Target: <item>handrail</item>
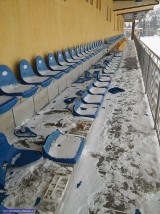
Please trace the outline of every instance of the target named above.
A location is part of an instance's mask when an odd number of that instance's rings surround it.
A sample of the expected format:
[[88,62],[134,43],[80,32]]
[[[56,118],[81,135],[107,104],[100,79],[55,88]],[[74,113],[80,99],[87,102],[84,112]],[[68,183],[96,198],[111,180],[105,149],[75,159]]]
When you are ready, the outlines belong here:
[[145,92],[148,98],[149,103],[153,118],[154,122],[154,127],[157,132],[157,134],[160,144],[160,57],[156,54],[141,41],[136,37],[134,37],[134,39],[138,55],[139,61],[141,67],[144,85],[145,87]]
[[157,65],[160,66],[160,56],[159,56],[155,53],[145,44],[144,43],[144,42],[140,41],[142,40],[139,40],[137,36],[135,36],[136,38],[148,52],[148,53],[153,55],[152,58],[156,58],[156,60],[153,60],[156,62],[157,60]]

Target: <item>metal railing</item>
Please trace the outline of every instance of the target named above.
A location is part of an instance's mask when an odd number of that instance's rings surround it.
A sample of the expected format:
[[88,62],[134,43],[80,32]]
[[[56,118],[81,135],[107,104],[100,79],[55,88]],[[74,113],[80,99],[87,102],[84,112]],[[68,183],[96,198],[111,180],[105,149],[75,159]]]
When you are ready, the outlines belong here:
[[138,55],[139,62],[141,67],[142,73],[145,89],[145,93],[147,94],[149,103],[153,117],[154,123],[154,128],[156,129],[159,141],[160,143],[160,57],[157,55],[141,41],[136,37],[134,37],[134,39]]

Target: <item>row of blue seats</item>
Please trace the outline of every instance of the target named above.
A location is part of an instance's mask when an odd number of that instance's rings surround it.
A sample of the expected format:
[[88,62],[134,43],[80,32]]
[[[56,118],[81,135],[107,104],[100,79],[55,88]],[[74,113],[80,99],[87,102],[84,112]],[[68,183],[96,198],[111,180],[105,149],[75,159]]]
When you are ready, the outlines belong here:
[[[73,112],[72,112],[74,116],[79,116],[92,118],[96,117],[105,95],[107,93],[109,85],[110,84],[115,73],[119,65],[123,53],[113,53],[115,54],[108,55],[101,59],[101,64],[99,64],[99,69],[96,68],[89,71],[85,71],[83,76],[80,77],[76,80],[84,80],[88,83],[87,90],[82,92],[77,98],[78,98],[75,102],[73,108]],[[1,152],[0,161],[0,189],[4,190],[5,186],[5,178],[7,169],[11,167],[20,167],[27,164],[31,163],[41,158],[42,155],[41,152],[37,151],[22,149],[15,148],[14,146],[9,144],[7,139],[5,135],[0,132],[0,154]],[[85,143],[85,139],[81,137],[81,142],[78,148],[75,152],[75,156],[71,158],[58,158],[50,155],[49,152],[50,147],[53,142],[53,140],[63,134],[57,130],[47,137],[44,145],[42,146],[43,156],[44,157],[57,162],[65,163],[69,164],[73,164],[77,163],[78,159],[79,159],[83,149]],[[77,81],[78,84],[83,84],[83,81]],[[15,161],[11,160],[16,157]]]
[[60,51],[57,52],[57,60],[52,53],[48,53],[47,65],[45,61],[41,56],[36,56],[36,71],[35,73],[32,67],[28,61],[24,59],[20,61],[19,68],[20,73],[21,81],[18,81],[9,67],[5,65],[0,65],[0,114],[4,113],[12,108],[18,101],[16,96],[20,96],[24,98],[28,98],[36,93],[38,89],[38,86],[45,87],[51,83],[53,79],[57,79],[61,78],[64,73],[67,73],[79,66],[103,50],[106,47],[102,41],[95,42],[91,42],[90,44],[82,46],[77,46],[75,50],[72,46],[71,50],[65,49],[64,54]]
[[[121,52],[117,53],[116,53],[103,61],[102,64],[98,64],[100,69],[98,74],[96,78],[93,78],[93,82],[88,86],[88,90],[83,93],[81,97],[81,99],[76,100],[76,101],[73,107],[73,115],[75,116],[86,117],[95,118],[98,114],[99,108],[103,101],[103,99],[107,91],[112,80],[112,78],[117,70],[120,63],[121,62],[122,54]],[[94,73],[98,71],[96,67],[95,66],[95,70],[93,73],[93,77],[95,77]]]
[[4,113],[12,108],[18,101],[17,96],[27,98],[33,95],[37,92],[39,86],[44,87],[48,86],[52,81],[54,79],[58,79],[62,77],[64,73],[69,73],[70,71],[75,69],[81,65],[85,64],[85,63],[108,46],[109,42],[119,40],[124,35],[120,35],[108,39],[108,43],[106,44],[101,40],[94,42],[92,42],[87,45],[81,46],[77,46],[75,50],[72,46],[71,50],[65,49],[64,56],[61,51],[57,51],[57,60],[52,53],[49,53],[47,59],[47,65],[44,59],[40,56],[36,56],[36,73],[30,64],[27,60],[22,59],[19,66],[20,72],[21,81],[18,81],[9,67],[5,65],[0,65],[0,114]]
[[116,41],[124,37],[124,34],[119,34],[121,35],[115,36],[108,38],[104,41],[106,45],[107,44],[110,45]]

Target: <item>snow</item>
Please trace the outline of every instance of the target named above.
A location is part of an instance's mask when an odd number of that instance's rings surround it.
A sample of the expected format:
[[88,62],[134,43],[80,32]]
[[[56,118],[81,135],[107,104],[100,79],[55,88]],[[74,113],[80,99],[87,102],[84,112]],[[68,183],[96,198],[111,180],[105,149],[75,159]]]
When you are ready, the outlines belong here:
[[106,76],[100,76],[99,80],[103,82],[111,81],[111,77],[109,76],[110,77]]
[[[103,103],[103,107],[95,121],[88,139],[86,146],[73,177],[72,182],[59,212],[59,214],[79,214],[83,213],[87,214],[91,213],[96,214],[117,214],[119,213],[134,214],[136,208],[139,208],[143,214],[160,213],[159,202],[159,197],[156,197],[159,191],[160,169],[160,150],[156,133],[153,127],[153,122],[147,99],[144,90],[141,72],[138,65],[132,69],[127,69],[127,60],[131,64],[132,60],[136,55],[133,42],[131,40],[124,54],[124,61],[121,65],[111,86],[117,86],[125,89],[125,92],[114,95],[107,93]],[[76,183],[82,181],[81,186],[77,190]],[[133,50],[131,54],[130,50]]]
[[140,38],[142,42],[148,46],[153,52],[155,52],[156,55],[160,56],[160,44],[159,46],[160,42],[160,36],[154,35],[156,36],[142,37]]
[[54,70],[62,71],[60,70],[64,70],[70,67],[68,66],[63,66],[55,65],[50,67]]
[[[117,86],[126,90],[122,93],[112,94],[108,92],[105,96],[97,118],[95,120],[82,117],[74,117],[66,108],[66,104],[62,101],[66,98],[73,97],[78,90],[85,90],[87,86],[93,82],[93,80],[80,84],[74,84],[62,93],[49,105],[30,120],[23,123],[33,130],[38,136],[35,138],[25,139],[19,139],[13,135],[9,140],[15,147],[40,150],[44,142],[46,137],[58,128],[63,133],[73,133],[71,134],[83,133],[87,138],[87,142],[85,146],[81,157],[73,172],[71,167],[63,166],[43,158],[33,163],[21,168],[14,168],[7,171],[6,184],[6,189],[9,195],[5,200],[4,206],[8,207],[25,208],[33,207],[37,196],[42,199],[54,176],[58,174],[72,175],[69,186],[66,192],[66,196],[57,210],[56,214],[117,214],[119,213],[134,214],[136,208],[139,208],[143,214],[156,214],[160,213],[159,203],[160,197],[160,150],[147,98],[145,93],[139,64],[133,66],[132,62],[136,61],[137,57],[133,41],[129,41],[129,44],[125,50],[122,62],[113,79],[111,87]],[[53,214],[55,203],[53,199],[52,204],[46,204],[41,201],[40,206],[40,214]],[[82,104],[83,107],[88,106],[92,109],[97,110],[96,105],[87,104]],[[77,184],[81,182],[81,185],[77,189]],[[104,84],[97,81],[97,83]]]
[[106,90],[105,88],[104,88],[93,87],[89,89],[90,92],[94,94],[105,94]]
[[42,82],[49,79],[49,77],[46,77],[42,76],[44,77],[39,77],[35,75],[34,76],[30,76],[22,78],[28,83],[33,83]]
[[11,165],[14,165],[16,162],[19,157],[20,159],[21,153],[20,153],[18,154],[14,157],[12,158]]
[[103,72],[107,74],[109,73],[114,74],[114,70],[116,69],[112,69],[106,68],[108,69],[104,69]]
[[45,76],[50,75],[55,75],[60,73],[60,71],[56,71],[46,70],[42,70],[44,71],[39,71],[40,74]]
[[54,140],[51,146],[49,151],[49,155],[56,158],[74,158],[80,146],[81,142],[81,138],[79,137],[74,136],[70,135],[60,135],[56,140],[55,142]]
[[1,87],[2,91],[6,92],[7,93],[22,92],[26,91],[27,90],[32,88],[32,86],[20,84],[18,83],[14,84],[12,84],[4,86]]
[[101,88],[106,87],[109,85],[109,82],[101,82],[97,81],[93,84],[97,87],[101,87],[99,88],[103,87]]
[[85,107],[82,107],[87,109],[83,109],[80,107],[78,108],[76,112],[80,115],[83,115],[81,116],[86,115],[94,115],[96,113],[97,109],[97,107],[89,107],[87,103]]
[[101,103],[103,96],[104,95],[95,95],[88,94],[84,97],[83,98],[83,99],[86,103],[90,104],[88,103]]

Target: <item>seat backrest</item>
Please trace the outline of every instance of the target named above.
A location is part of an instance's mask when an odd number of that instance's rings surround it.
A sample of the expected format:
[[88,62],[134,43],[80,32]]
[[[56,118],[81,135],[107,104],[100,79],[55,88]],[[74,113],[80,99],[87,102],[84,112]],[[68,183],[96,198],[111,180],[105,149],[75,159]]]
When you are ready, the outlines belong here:
[[[6,162],[6,167],[5,165],[6,168],[10,166],[11,162],[14,152],[13,146],[11,146],[8,142],[7,138],[6,137],[3,133],[0,132],[0,155],[1,153],[0,158],[0,165],[4,171],[5,169],[4,170],[4,165]],[[1,171],[1,167],[0,169]]]
[[90,44],[89,42],[90,50],[94,49],[93,48],[93,42],[91,42]]
[[87,45],[85,43],[84,48],[85,52],[89,50],[87,50]]
[[19,65],[21,78],[23,79],[23,78],[32,76],[36,76],[36,75],[33,70],[30,64],[27,60],[23,59],[24,60],[21,60]]
[[80,50],[79,46],[76,46],[76,53],[79,54],[80,54]]
[[58,62],[65,62],[63,55],[61,51],[59,51],[58,50],[57,55]]
[[90,43],[88,43],[87,46],[88,51],[90,51],[91,50]]
[[51,53],[49,53],[48,56],[48,63],[50,67],[54,66],[58,66],[58,64],[53,54]]
[[40,71],[49,70],[49,69],[46,64],[44,60],[41,56],[37,56],[36,59],[36,66],[38,71]]
[[83,53],[84,53],[84,46],[82,44],[80,47],[80,52]]
[[8,66],[4,65],[0,65],[0,87],[3,86],[5,86],[11,84],[18,83],[17,79],[16,78],[11,70]]
[[71,56],[68,49],[65,49],[65,53],[64,51],[66,59],[71,59]]
[[96,42],[94,40],[93,44],[93,48],[96,48]]
[[72,57],[76,56],[76,55],[75,51],[73,47],[72,48],[71,46],[70,53]]

